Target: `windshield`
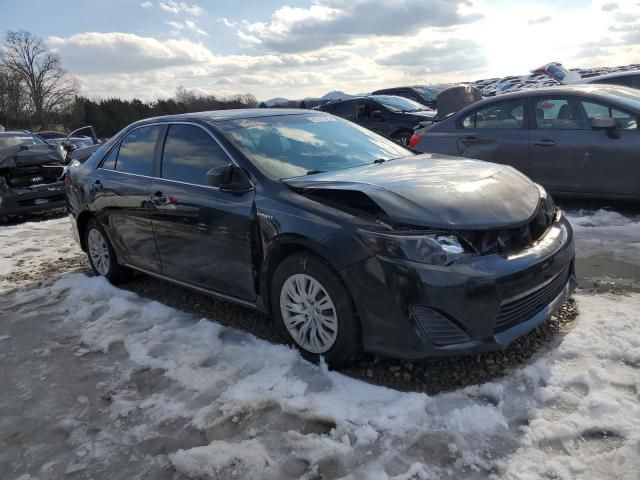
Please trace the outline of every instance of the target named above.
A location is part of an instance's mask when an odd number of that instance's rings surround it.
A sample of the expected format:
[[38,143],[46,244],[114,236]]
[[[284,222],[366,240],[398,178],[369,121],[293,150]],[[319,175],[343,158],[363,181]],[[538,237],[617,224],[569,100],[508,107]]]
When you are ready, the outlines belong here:
[[376,161],[386,160],[413,155],[410,151],[395,143],[350,122],[331,115],[319,113],[288,115],[231,120],[216,123],[230,141],[255,165],[268,176],[275,179],[281,179],[371,164]]
[[45,141],[36,136],[26,133],[14,133],[10,134],[4,133],[0,133],[0,148],[7,148],[23,146],[46,145],[48,144]]
[[381,104],[388,109],[394,112],[412,112],[426,110],[425,106],[415,101],[402,97],[390,95],[374,95],[370,97]]
[[69,142],[74,145],[78,148],[84,148],[92,146],[94,144],[93,139],[89,138],[79,137],[74,137],[69,139]]
[[419,93],[425,100],[431,102],[436,101],[438,93],[449,87],[446,85],[432,85],[428,87],[421,87],[419,86],[413,87],[415,91]]

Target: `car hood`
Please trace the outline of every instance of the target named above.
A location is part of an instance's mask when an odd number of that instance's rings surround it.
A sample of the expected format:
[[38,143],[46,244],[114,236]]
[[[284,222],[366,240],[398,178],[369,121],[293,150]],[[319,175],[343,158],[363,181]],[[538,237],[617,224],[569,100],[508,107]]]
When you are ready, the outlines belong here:
[[61,163],[61,157],[57,150],[46,146],[33,146],[25,149],[20,147],[0,148],[0,168],[7,168],[55,163]]
[[345,192],[355,192],[360,196],[364,195],[385,215],[396,222],[425,227],[468,230],[510,228],[528,223],[537,212],[540,201],[540,192],[535,184],[525,176],[511,167],[486,162],[433,154],[423,154],[377,164],[334,171],[283,180],[287,185],[310,195],[323,193],[322,198],[332,205],[336,206],[336,199],[345,198],[345,209],[352,208],[353,195],[344,195]]

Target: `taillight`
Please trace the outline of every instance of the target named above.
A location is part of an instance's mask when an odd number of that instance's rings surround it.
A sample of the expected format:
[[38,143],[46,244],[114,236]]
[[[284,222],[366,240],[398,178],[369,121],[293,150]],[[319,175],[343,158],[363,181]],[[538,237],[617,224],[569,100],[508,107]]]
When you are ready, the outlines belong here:
[[411,148],[415,148],[415,147],[419,142],[423,138],[415,133],[410,137],[408,144],[408,147]]

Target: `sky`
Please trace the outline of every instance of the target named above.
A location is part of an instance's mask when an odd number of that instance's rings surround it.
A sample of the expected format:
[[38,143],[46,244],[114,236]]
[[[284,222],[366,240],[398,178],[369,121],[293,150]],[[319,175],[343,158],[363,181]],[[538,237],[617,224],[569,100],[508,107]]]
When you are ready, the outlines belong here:
[[171,97],[179,85],[198,92],[223,96],[252,92],[260,101],[274,97],[299,98],[322,95],[333,90],[362,93],[389,86],[465,81],[508,75],[519,75],[550,61],[558,61],[569,67],[614,66],[640,62],[640,0],[551,1],[459,0],[189,0],[0,0],[0,32],[25,29],[42,38],[61,57],[64,68],[80,81],[82,94],[92,98],[109,97],[152,99]]

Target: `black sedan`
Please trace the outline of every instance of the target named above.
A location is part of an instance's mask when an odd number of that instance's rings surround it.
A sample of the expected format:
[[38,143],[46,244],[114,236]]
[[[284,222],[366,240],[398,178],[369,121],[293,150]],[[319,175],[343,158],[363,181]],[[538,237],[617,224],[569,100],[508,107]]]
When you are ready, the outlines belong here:
[[379,134],[392,139],[403,145],[407,145],[415,127],[422,122],[430,121],[435,117],[436,112],[417,102],[402,97],[390,95],[368,95],[370,96],[355,97],[339,100],[320,106],[319,110],[334,114],[367,128]]
[[640,151],[640,91],[624,87],[605,85],[578,85],[550,87],[507,94],[472,104],[440,122],[416,131],[410,142],[409,146],[420,152],[440,153],[484,160],[513,166],[553,193],[565,195],[633,199],[640,199],[640,163],[637,156]]
[[574,288],[574,246],[571,228],[544,190],[510,167],[468,160],[457,163],[437,156],[418,154],[354,124],[331,115],[313,111],[252,109],[209,112],[151,119],[132,124],[103,145],[86,163],[72,166],[66,178],[67,198],[79,241],[96,273],[115,281],[132,269],[272,314],[278,327],[307,358],[317,361],[321,355],[334,366],[363,350],[405,358],[419,358],[501,349],[541,323],[563,304]]

